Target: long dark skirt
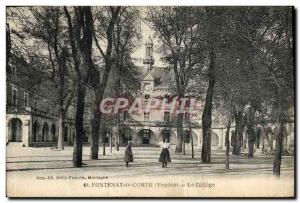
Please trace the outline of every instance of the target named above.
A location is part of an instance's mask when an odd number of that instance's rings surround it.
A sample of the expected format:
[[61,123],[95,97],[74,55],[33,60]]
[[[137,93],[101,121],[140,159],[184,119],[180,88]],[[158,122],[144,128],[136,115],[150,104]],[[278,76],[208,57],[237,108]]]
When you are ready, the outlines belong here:
[[127,147],[125,151],[124,161],[127,162],[133,162],[133,155],[131,149],[131,147]]
[[169,150],[167,148],[163,148],[165,149],[162,149],[159,159],[159,162],[171,162]]

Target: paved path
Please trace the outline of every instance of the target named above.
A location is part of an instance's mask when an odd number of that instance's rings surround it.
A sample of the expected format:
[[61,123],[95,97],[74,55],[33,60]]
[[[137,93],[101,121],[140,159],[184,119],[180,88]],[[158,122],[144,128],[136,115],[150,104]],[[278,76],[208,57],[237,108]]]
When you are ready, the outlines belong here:
[[[225,157],[223,152],[216,150],[212,151],[212,162],[208,164],[200,162],[200,150],[195,148],[195,158],[191,159],[191,149],[188,147],[186,155],[175,155],[173,146],[170,151],[172,161],[167,168],[161,168],[161,164],[157,161],[160,153],[160,149],[152,147],[132,147],[134,158],[134,162],[127,169],[123,161],[123,156],[125,148],[121,147],[118,152],[113,149],[113,153],[110,153],[109,147],[106,148],[106,156],[102,156],[102,147],[99,151],[99,160],[89,160],[89,146],[83,147],[83,161],[86,165],[81,168],[72,168],[72,156],[73,148],[68,146],[62,151],[49,148],[27,148],[9,144],[7,147],[7,164],[6,166],[8,174],[12,175],[16,173],[21,174],[38,174],[51,171],[57,174],[65,174],[78,173],[82,174],[91,172],[95,172],[109,177],[136,176],[144,175],[149,176],[172,175],[188,175],[199,174],[208,176],[229,175],[272,175],[272,170],[273,156],[259,154],[255,154],[255,158],[249,159],[245,155],[236,156],[230,155],[230,171],[225,173],[224,166]],[[282,160],[282,175],[293,175],[294,165],[294,156],[284,156]]]

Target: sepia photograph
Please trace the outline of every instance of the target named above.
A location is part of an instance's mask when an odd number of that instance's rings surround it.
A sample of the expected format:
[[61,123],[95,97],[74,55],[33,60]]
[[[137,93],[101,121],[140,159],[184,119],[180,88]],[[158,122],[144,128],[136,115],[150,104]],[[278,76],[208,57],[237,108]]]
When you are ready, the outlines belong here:
[[91,198],[278,198],[296,198],[296,134],[295,120],[296,83],[295,50],[295,8],[291,6],[96,6],[13,6],[7,5],[5,9],[6,41],[6,196],[10,198],[72,198],[76,197]]

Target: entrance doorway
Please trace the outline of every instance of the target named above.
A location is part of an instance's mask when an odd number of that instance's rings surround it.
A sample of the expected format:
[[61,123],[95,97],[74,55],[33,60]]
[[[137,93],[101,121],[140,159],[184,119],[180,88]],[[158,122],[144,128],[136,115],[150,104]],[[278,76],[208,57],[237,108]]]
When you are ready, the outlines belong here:
[[145,129],[143,130],[142,131],[142,136],[143,138],[142,143],[145,144],[150,144],[151,131],[149,129]]
[[137,140],[136,138],[136,143],[138,144],[147,145],[145,146],[155,145],[156,143],[156,139],[155,135],[153,131],[149,129],[141,129],[138,133]]
[[9,124],[10,128],[10,132],[9,141],[12,142],[22,142],[22,135],[23,131],[22,126],[22,122],[21,120],[17,118],[14,118],[10,120]]

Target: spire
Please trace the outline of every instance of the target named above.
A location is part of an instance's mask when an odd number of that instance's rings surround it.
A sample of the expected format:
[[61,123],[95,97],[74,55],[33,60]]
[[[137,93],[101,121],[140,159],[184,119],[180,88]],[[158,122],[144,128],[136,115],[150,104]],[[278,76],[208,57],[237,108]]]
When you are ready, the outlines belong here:
[[149,35],[148,39],[145,44],[148,45],[153,45],[153,41],[150,35]]
[[154,63],[153,54],[153,41],[151,37],[150,38],[150,34],[149,36],[145,43],[145,47],[146,51],[145,49],[146,52],[145,57],[143,63],[146,64],[147,64],[148,68],[148,69],[152,69],[151,68]]

